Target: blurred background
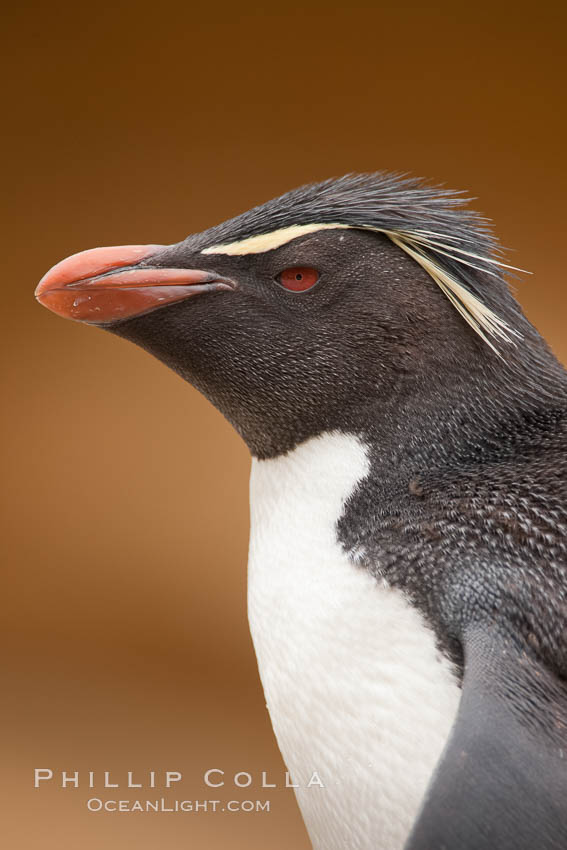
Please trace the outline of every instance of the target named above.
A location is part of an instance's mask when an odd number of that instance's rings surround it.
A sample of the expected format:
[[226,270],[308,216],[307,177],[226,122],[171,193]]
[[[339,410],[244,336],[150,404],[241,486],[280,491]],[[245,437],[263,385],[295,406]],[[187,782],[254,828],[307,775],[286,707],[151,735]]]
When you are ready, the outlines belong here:
[[[54,3],[19,3],[4,11],[4,197],[7,203],[3,227],[4,471],[2,630],[2,844],[12,850],[86,850],[309,847],[292,791],[282,788],[284,771],[267,716],[246,621],[247,487],[249,460],[246,449],[219,414],[188,385],[140,350],[98,330],[61,320],[35,304],[32,289],[49,266],[73,252],[99,245],[175,242],[302,183],[352,171],[407,170],[470,192],[478,209],[493,218],[512,263],[534,272],[516,283],[519,300],[561,359],[566,360],[565,115],[564,8],[544,1],[525,9],[519,3],[362,3],[209,4],[162,2]],[[185,781],[169,798],[271,800],[271,813],[110,814],[86,812],[87,788],[33,787],[33,769],[111,771],[124,786],[126,771],[181,770]],[[252,789],[205,789],[201,776],[208,767],[254,774]],[[264,791],[258,787],[262,769],[281,787]],[[95,796],[129,798],[132,793],[99,790]]]

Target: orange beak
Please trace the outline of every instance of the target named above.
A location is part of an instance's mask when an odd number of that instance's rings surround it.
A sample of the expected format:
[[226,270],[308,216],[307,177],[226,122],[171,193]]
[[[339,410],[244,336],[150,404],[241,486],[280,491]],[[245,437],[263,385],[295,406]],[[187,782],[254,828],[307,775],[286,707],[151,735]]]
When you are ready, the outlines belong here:
[[160,245],[133,245],[95,248],[75,254],[53,266],[41,280],[35,291],[35,296],[41,304],[62,317],[94,324],[106,324],[134,317],[202,293],[236,289],[235,283],[212,272],[179,268],[157,268],[148,263],[151,257],[166,246]]

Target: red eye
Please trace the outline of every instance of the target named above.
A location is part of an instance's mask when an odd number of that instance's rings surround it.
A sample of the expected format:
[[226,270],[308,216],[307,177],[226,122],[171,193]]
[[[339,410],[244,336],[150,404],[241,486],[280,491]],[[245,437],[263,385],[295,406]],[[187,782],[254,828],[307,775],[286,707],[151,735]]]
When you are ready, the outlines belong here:
[[294,267],[286,269],[280,273],[277,277],[278,282],[284,287],[289,290],[298,292],[307,290],[314,286],[319,279],[319,273],[316,269],[304,267]]

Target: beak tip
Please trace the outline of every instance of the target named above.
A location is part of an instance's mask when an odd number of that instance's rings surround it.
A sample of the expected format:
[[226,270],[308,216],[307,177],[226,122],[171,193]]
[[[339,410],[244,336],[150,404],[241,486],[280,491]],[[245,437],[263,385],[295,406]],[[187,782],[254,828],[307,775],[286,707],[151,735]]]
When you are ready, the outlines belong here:
[[34,291],[34,297],[42,304],[42,298],[45,292],[48,288],[45,284],[45,280],[49,272],[41,278],[39,282]]

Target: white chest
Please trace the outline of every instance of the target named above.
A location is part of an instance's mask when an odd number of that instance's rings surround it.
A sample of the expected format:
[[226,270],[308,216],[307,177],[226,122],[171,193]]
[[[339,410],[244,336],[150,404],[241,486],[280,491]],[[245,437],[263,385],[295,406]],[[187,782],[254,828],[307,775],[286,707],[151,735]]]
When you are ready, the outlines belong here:
[[[335,526],[347,498],[368,471],[365,449],[356,437],[330,433],[307,441],[285,457],[253,463],[251,478],[251,534],[249,564],[249,618],[267,703],[281,752],[297,788],[297,798],[313,844],[317,850],[399,850],[413,824],[428,782],[445,743],[457,710],[459,691],[448,665],[438,657],[432,631],[398,591],[376,581],[362,568],[354,565],[337,543]],[[325,787],[306,787],[315,770]]]

